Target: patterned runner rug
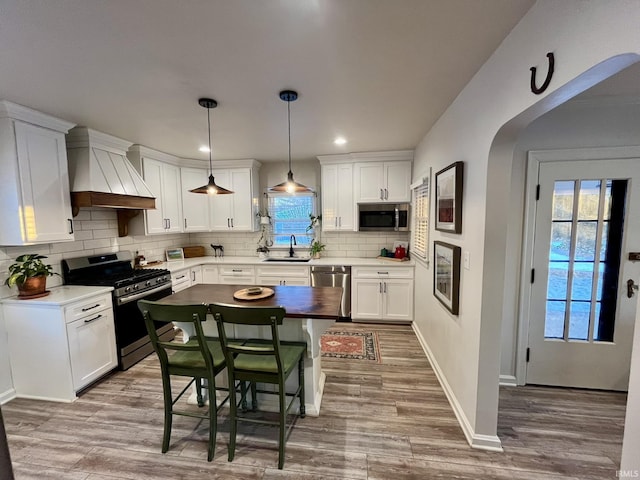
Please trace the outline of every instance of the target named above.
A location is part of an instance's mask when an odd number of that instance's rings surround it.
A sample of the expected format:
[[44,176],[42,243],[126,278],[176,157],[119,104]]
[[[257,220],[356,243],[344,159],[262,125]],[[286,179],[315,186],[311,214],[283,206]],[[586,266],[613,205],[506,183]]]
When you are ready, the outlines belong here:
[[321,336],[321,351],[323,357],[327,357],[351,359],[373,361],[377,363],[381,363],[379,342],[377,333],[368,331],[348,331],[330,330]]

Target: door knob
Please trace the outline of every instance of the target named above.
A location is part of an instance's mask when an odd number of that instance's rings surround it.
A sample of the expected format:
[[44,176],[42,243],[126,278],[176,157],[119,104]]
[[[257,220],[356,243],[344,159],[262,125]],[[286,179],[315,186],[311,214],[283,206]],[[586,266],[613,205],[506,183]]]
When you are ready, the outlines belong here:
[[627,296],[628,298],[632,298],[634,294],[634,290],[637,291],[639,287],[638,285],[634,283],[633,279],[629,279],[627,282]]

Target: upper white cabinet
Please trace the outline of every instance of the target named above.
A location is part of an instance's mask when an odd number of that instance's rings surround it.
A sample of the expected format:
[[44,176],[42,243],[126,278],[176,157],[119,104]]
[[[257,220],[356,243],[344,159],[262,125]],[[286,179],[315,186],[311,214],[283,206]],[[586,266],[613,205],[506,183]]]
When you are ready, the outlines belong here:
[[0,211],[3,221],[3,226],[0,230],[0,245],[18,245],[70,241],[74,239],[65,138],[66,134],[73,124],[6,101],[0,101],[0,168],[3,172],[0,176]]
[[257,228],[258,182],[257,162],[252,162],[254,167],[232,168],[214,168],[213,173],[216,184],[227,189],[232,190],[235,194],[225,195],[210,195],[210,207],[211,231],[255,231]]
[[355,164],[355,176],[356,182],[355,187],[357,203],[402,202],[408,202],[412,199],[410,195],[411,173],[412,163],[410,159],[404,161],[382,162],[364,162]]
[[180,169],[181,173],[182,211],[183,212],[184,232],[205,232],[210,230],[210,199],[208,195],[193,193],[189,190],[200,187],[207,183],[208,173],[206,169],[184,167]]
[[322,227],[323,231],[351,231],[355,230],[355,204],[353,196],[353,163],[334,163],[326,164],[321,159],[321,182],[322,204]]
[[137,170],[141,172],[148,187],[156,198],[156,209],[144,210],[145,234],[174,233],[179,233],[183,231],[181,182],[180,169],[177,165],[178,158],[148,148],[140,145],[133,145],[129,150],[127,156]]

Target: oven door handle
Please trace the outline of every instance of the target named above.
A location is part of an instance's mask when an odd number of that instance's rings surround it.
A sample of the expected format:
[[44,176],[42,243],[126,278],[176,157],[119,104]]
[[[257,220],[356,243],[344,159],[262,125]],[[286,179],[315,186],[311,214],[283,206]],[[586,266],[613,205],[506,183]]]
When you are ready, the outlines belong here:
[[165,284],[161,286],[150,290],[146,290],[142,292],[124,297],[118,298],[116,300],[117,305],[123,305],[137,300],[145,297],[151,294],[164,290],[173,288],[171,284]]

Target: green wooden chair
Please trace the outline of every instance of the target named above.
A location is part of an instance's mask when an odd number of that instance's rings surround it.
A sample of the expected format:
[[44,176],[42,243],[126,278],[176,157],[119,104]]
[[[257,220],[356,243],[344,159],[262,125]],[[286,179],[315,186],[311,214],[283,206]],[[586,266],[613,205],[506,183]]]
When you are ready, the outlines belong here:
[[[304,359],[307,346],[305,342],[280,342],[278,334],[278,325],[281,325],[286,313],[283,307],[248,307],[219,304],[210,304],[209,308],[217,323],[219,336],[226,359],[230,386],[236,387],[230,389],[230,439],[228,449],[228,460],[232,462],[235,452],[237,427],[238,421],[242,421],[279,426],[279,455],[278,468],[282,470],[284,463],[285,443],[295,419],[288,426],[286,420],[296,398],[299,398],[299,416],[305,417],[304,370]],[[246,381],[251,386],[253,410],[257,409],[257,393],[272,394],[279,396],[279,418],[277,422],[241,415],[238,407],[246,404],[245,399],[247,390],[243,385]],[[226,327],[240,325],[270,327],[270,339],[247,339],[241,344],[235,344],[227,338]],[[298,385],[295,393],[287,393],[285,387],[286,379],[297,369],[298,373]],[[263,383],[277,385],[277,391],[257,389],[257,383]],[[239,402],[236,398],[236,390],[239,385],[243,396]],[[291,401],[287,404],[287,396],[291,397]]]
[[[153,346],[159,358],[162,374],[164,405],[164,431],[162,452],[166,453],[169,447],[173,415],[181,415],[209,420],[208,462],[212,460],[214,456],[217,428],[217,413],[230,397],[228,396],[216,406],[216,395],[215,376],[225,368],[226,363],[220,342],[216,338],[206,337],[203,332],[201,322],[205,321],[208,310],[206,305],[168,305],[140,299],[138,306],[143,316]],[[160,341],[157,335],[154,323],[166,323],[175,321],[193,324],[195,333],[186,343]],[[209,400],[209,409],[205,414],[176,410],[175,405],[195,382],[198,406],[204,406],[202,392],[204,378]],[[190,381],[174,399],[171,387],[171,376],[193,377]],[[227,388],[219,387],[218,390],[228,391]]]

